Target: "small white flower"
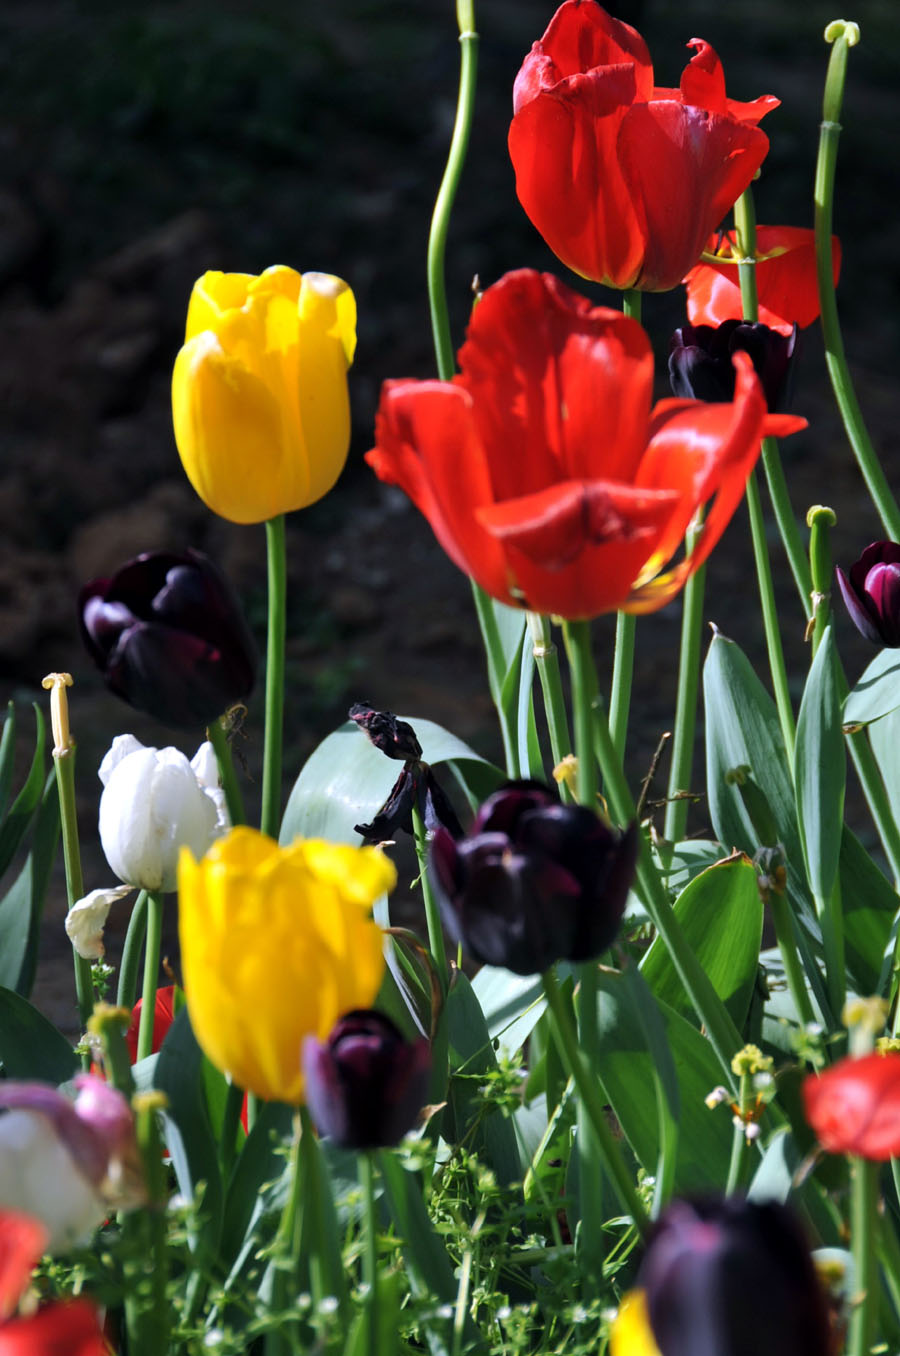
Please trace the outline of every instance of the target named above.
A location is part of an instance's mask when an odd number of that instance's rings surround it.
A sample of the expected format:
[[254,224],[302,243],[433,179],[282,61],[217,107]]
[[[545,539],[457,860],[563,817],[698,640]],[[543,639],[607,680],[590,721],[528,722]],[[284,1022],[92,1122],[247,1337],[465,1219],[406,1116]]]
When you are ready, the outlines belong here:
[[126,885],[115,887],[96,889],[73,905],[65,920],[66,933],[80,956],[89,960],[101,959],[105,953],[103,932],[110,907],[113,903],[131,893],[134,887]]

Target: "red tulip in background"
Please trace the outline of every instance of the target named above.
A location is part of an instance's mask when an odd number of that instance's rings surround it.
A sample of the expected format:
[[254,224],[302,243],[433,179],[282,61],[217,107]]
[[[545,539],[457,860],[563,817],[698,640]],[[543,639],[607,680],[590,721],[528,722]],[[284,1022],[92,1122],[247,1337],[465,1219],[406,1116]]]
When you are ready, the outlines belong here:
[[[788,434],[806,426],[801,418],[769,415],[749,357],[736,353],[737,383],[734,402],[710,404],[686,399],[662,400],[651,409],[654,355],[641,325],[617,311],[596,307],[549,275],[523,269],[507,275],[487,291],[475,309],[459,360],[463,372],[452,381],[392,381],[384,385],[376,425],[376,447],[365,458],[383,481],[401,486],[428,520],[450,558],[492,596],[505,602],[570,619],[585,619],[616,608],[640,614],[662,608],[709,555],[740,500],[762,436]],[[689,560],[659,574],[676,552],[696,509],[712,500],[702,535]]]
[[[800,328],[806,328],[818,318],[820,311],[817,282],[814,232],[810,229],[785,226],[758,226],[756,234],[756,274],[760,322],[787,335],[791,333],[794,323]],[[719,262],[698,264],[686,275],[688,317],[692,325],[717,325],[727,320],[743,318],[735,238],[733,232],[711,238],[706,249],[722,257]],[[837,283],[841,262],[840,240],[832,236],[833,279]]]
[[509,145],[519,199],[534,225],[563,263],[581,275],[616,287],[658,291],[674,288],[699,258],[709,236],[750,183],[768,151],[768,137],[755,125],[780,102],[770,95],[746,104],[726,98],[722,66],[714,50],[700,38],[687,44],[696,49],[677,90],[655,87],[650,54],[641,36],[628,25],[611,17],[593,0],[568,0],[559,7],[542,39],[534,44],[516,79]]
[[28,1315],[16,1318],[11,1317],[37,1263],[43,1252],[47,1237],[44,1228],[38,1221],[15,1212],[0,1211],[0,1356],[108,1356],[109,1348],[104,1338],[96,1309],[88,1300],[81,1298],[49,1304]]
[[822,1147],[831,1153],[855,1155],[866,1159],[884,1161],[893,1156],[900,1156],[900,1053],[874,1054],[858,1058],[845,1058],[818,1076],[810,1076],[804,1081],[803,1088],[806,1116]]

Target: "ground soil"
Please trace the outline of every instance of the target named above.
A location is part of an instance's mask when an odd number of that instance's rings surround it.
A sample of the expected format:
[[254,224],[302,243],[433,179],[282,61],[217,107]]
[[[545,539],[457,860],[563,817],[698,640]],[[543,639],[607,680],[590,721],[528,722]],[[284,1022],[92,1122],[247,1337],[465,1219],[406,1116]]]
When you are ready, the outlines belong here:
[[[97,765],[113,734],[131,729],[147,743],[173,743],[173,736],[108,696],[78,643],[74,603],[80,584],[144,550],[197,546],[213,554],[233,577],[262,636],[266,565],[262,529],[239,529],[211,517],[183,479],[171,434],[167,387],[192,281],[208,267],[257,272],[276,260],[337,273],[351,281],[359,302],[361,344],[352,377],[354,435],[348,469],[334,494],[291,520],[286,789],[312,748],[357,699],[442,722],[489,756],[498,749],[468,588],[402,494],[378,485],[363,463],[382,379],[433,374],[424,277],[425,238],[453,118],[458,56],[452,4],[338,0],[330,5],[173,0],[139,7],[57,0],[7,0],[0,15],[0,77],[8,98],[0,139],[0,690],[21,703],[37,698],[46,671],[71,670],[87,888],[110,881],[96,843]],[[896,212],[900,150],[900,49],[892,0],[859,0],[855,12],[864,40],[851,55],[836,214],[845,259],[840,298],[859,393],[890,479],[900,480],[895,388],[900,344],[900,220]],[[687,39],[702,35],[720,51],[734,98],[775,92],[784,104],[766,123],[773,145],[756,192],[759,220],[809,225],[830,4],[646,0],[618,13],[641,21],[662,84],[676,85]],[[553,10],[537,0],[491,0],[478,6],[482,41],[477,120],[448,245],[448,282],[455,335],[461,339],[473,275],[488,283],[513,266],[558,267],[517,205],[505,142],[514,72]],[[880,530],[834,413],[817,331],[806,334],[793,403],[811,427],[784,447],[795,508],[826,501],[838,511],[835,556],[848,564]],[[677,603],[640,625],[628,763],[639,778],[670,721],[680,615]],[[707,614],[761,661],[754,577],[743,514],[738,515],[711,563]],[[48,902],[36,1002],[70,1031],[73,1007],[63,881],[56,875]],[[772,556],[797,690],[805,668],[801,616],[773,533]],[[659,357],[661,395],[668,334],[684,319],[681,291],[645,302],[644,318]],[[259,701],[250,708],[242,748],[251,772],[259,766]],[[858,672],[868,657],[842,625],[848,669]],[[612,624],[599,623],[597,657],[607,671]],[[121,923],[110,922],[111,953],[121,942]],[[607,305],[617,298],[584,286]]]

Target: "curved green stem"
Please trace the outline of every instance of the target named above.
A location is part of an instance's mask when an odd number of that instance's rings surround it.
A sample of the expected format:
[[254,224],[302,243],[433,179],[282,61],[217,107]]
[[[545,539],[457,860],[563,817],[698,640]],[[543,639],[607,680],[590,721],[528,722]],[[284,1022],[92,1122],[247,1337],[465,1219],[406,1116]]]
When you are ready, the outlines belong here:
[[261,822],[261,831],[277,840],[280,821],[286,622],[286,566],[285,521],[283,515],[266,522],[268,577],[268,623],[266,677],[266,697]]
[[[701,636],[703,617],[706,569],[705,564],[689,578],[684,590],[676,706],[664,828],[664,837],[674,844],[684,839],[690,803],[681,794],[689,791],[692,773],[701,660]],[[698,518],[688,530],[685,544],[686,556],[690,556],[702,529],[702,520]]]
[[587,1066],[584,1055],[579,1046],[572,1020],[553,971],[548,969],[541,977],[552,1021],[551,1030],[562,1060],[568,1072],[575,1080],[581,1101],[587,1111],[600,1154],[622,1204],[641,1234],[647,1233],[649,1221],[619,1147],[607,1123],[604,1103],[595,1074]]
[[858,41],[859,31],[855,24],[836,21],[826,29],[826,40],[833,43],[826,78],[815,181],[815,233],[818,288],[827,367],[846,433],[869,492],[887,535],[894,541],[900,541],[900,511],[870,439],[850,374],[843,343],[833,277],[831,236],[837,155],[848,49]]
[[801,533],[790,499],[776,439],[764,438],[761,445],[761,460],[764,470],[774,515],[805,614],[809,618],[812,611],[811,595],[812,587],[808,561]]
[[137,1060],[141,1060],[152,1053],[156,996],[160,959],[163,921],[163,896],[161,892],[151,891],[147,895],[147,922],[142,993],[142,1005],[138,1037]]
[[593,734],[595,704],[598,698],[597,678],[592,655],[590,623],[564,621],[563,626],[564,641],[570,668],[577,768],[577,795],[580,803],[596,809],[598,783]]
[[874,1337],[878,1303],[877,1247],[878,1229],[878,1163],[853,1156],[851,1160],[851,1249],[855,1267],[858,1301],[851,1310],[847,1356],[868,1356]]
[[117,1006],[132,1009],[136,1003],[137,979],[141,950],[145,939],[147,924],[147,908],[148,892],[143,890],[138,895],[131,913],[120,964],[117,992]]
[[420,881],[425,909],[429,948],[440,979],[442,991],[446,993],[449,976],[447,957],[439,906],[431,886],[428,870],[428,857],[425,825],[418,807],[414,805],[412,811],[412,817]]
[[[568,723],[568,716],[563,692],[557,647],[552,640],[549,618],[537,613],[528,613],[528,623],[538,675],[540,679],[554,765],[558,767],[566,756],[572,752],[572,746]],[[563,781],[559,786],[563,801],[571,798],[567,783]]]
[[242,797],[234,766],[230,744],[222,720],[216,719],[207,728],[207,734],[216,755],[220,781],[224,794],[229,817],[232,826],[246,824],[246,818]]

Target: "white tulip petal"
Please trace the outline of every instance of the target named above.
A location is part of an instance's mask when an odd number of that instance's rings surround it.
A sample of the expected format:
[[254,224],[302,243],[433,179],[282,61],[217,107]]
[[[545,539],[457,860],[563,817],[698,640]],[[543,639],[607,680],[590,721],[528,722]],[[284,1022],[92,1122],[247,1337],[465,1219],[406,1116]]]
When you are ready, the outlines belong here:
[[113,903],[131,893],[134,887],[130,885],[95,889],[73,905],[65,920],[66,932],[77,952],[82,958],[90,960],[100,959],[104,955],[103,932],[109,910]]

